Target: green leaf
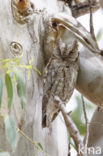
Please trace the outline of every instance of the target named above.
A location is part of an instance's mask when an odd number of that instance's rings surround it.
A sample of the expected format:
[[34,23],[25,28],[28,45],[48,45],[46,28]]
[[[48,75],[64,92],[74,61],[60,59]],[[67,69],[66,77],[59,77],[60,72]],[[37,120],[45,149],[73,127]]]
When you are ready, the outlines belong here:
[[3,81],[1,77],[0,78],[0,108],[1,106],[2,97],[3,91]]
[[97,34],[96,39],[99,41],[101,39],[103,31],[102,33],[102,29],[100,29]]
[[0,152],[0,156],[9,156],[11,155],[7,152]]
[[41,150],[43,151],[43,148],[41,144],[39,143],[37,143]]
[[4,124],[5,122],[5,127],[6,133],[8,137],[8,139],[10,143],[12,150],[15,150],[16,148],[16,140],[17,142],[16,135],[16,128],[14,119],[10,116],[7,116],[5,119]]
[[11,106],[11,105],[13,97],[13,90],[11,78],[7,72],[5,75],[5,82],[7,90],[8,98],[8,107],[10,110]]
[[25,86],[23,75],[20,71],[16,70],[15,73],[17,84],[17,93],[20,99],[22,108],[25,108],[26,101],[26,97]]

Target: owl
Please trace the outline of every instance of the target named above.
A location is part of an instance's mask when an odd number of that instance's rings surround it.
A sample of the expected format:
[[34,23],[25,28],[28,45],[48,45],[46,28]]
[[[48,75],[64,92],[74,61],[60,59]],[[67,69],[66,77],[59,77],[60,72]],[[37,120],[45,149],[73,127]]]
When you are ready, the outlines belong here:
[[64,104],[66,104],[69,100],[72,94],[76,83],[78,72],[79,65],[78,56],[78,44],[76,40],[73,41],[73,43],[69,43],[69,44],[64,43],[59,39],[54,49],[53,55],[49,61],[49,63],[48,63],[44,73],[43,86],[43,91],[42,110],[42,127],[49,127],[50,123],[55,119],[59,112],[59,110],[56,106],[54,98],[57,96],[61,99]]
[[[51,57],[48,62],[44,71],[43,78],[43,89],[42,110],[42,127],[49,127],[50,123],[55,119],[59,112],[59,109],[58,109],[56,104],[55,97],[59,97],[60,100],[65,104],[69,101],[75,87],[76,82],[78,73],[79,65],[79,61],[78,42],[80,42],[91,51],[97,54],[101,53],[100,52],[95,41],[92,39],[91,35],[76,19],[71,16],[68,16],[64,13],[58,13],[51,18],[51,25],[53,33],[50,32],[52,31],[48,31],[47,36],[45,44],[46,47],[45,52],[46,50],[45,55],[49,56],[48,59],[51,55]],[[49,51],[50,49],[51,51],[50,56],[48,55]]]

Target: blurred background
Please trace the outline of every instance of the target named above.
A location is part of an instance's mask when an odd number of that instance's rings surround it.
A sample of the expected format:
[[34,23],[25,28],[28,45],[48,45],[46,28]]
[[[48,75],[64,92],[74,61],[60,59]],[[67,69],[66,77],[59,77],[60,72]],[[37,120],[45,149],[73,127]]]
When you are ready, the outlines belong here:
[[[71,116],[79,131],[81,135],[82,140],[83,139],[85,135],[86,130],[85,123],[84,115],[83,110],[82,102],[81,98],[81,94],[76,90],[75,90],[69,102],[66,107],[68,112],[72,111],[71,112]],[[102,48],[103,50],[103,10],[102,8],[97,11],[98,12],[93,13],[93,21],[95,34],[98,42],[98,44],[101,50]],[[96,105],[95,105],[89,101],[85,98],[84,97],[86,109],[88,119],[89,123],[91,119],[94,112],[96,108]],[[89,31],[90,27],[89,25],[89,21],[90,15],[88,14],[78,18],[77,20]],[[70,143],[69,145],[71,150],[71,152],[70,156],[75,156],[77,155],[73,141],[69,135],[69,132],[68,134],[68,139]]]

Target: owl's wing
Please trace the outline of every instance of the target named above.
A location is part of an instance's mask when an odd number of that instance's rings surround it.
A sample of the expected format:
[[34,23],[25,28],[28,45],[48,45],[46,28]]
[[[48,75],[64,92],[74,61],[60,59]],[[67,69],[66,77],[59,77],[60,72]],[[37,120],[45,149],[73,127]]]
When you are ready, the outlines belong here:
[[[48,65],[47,66],[47,67],[44,74],[43,87],[43,92],[42,107],[42,126],[44,127],[48,126],[47,127],[49,126],[49,122],[48,122],[49,120],[52,121],[52,118],[53,117],[49,117],[51,116],[52,112],[54,112],[55,109],[54,104],[54,94],[56,89],[57,83],[56,85],[57,71],[57,67],[55,63],[56,63],[56,60],[54,59],[52,59],[50,64]],[[51,118],[50,120],[49,118],[50,118]]]
[[[55,119],[59,111],[55,103],[54,97],[57,96],[62,100],[64,104],[68,102],[73,92],[75,84],[77,78],[78,68],[78,52],[76,51],[77,49],[74,51],[73,50],[69,53],[70,52],[67,52],[69,56],[66,56],[65,59],[63,55],[63,57],[56,51],[58,50],[59,50],[60,53],[60,48],[57,47],[55,53],[57,52],[58,55],[54,56],[53,57],[51,63],[48,65],[44,75],[44,87],[43,85],[44,91],[42,103],[42,125],[43,127],[47,126],[48,127],[51,122]],[[66,48],[67,51],[71,49],[72,48]],[[76,53],[76,59],[74,55],[74,54]],[[63,52],[61,53],[63,54]]]

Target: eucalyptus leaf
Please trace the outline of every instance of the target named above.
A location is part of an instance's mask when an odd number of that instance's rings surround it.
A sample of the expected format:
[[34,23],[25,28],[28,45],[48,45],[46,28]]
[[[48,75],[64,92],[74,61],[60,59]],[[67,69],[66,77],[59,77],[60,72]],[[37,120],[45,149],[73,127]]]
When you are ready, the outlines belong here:
[[17,70],[16,69],[15,73],[17,85],[17,93],[20,99],[22,108],[24,108],[26,103],[26,98],[25,85],[23,76],[22,72],[21,72]]
[[42,147],[41,143],[37,143],[41,150],[43,151],[43,147]]
[[17,139],[16,128],[14,119],[10,116],[6,116],[5,121],[4,119],[6,133],[11,146],[12,150],[15,150],[16,146]]
[[11,106],[13,97],[13,90],[11,78],[7,72],[5,75],[5,82],[8,96],[8,107],[10,110]]
[[0,78],[0,108],[1,106],[2,99],[3,89],[3,81],[1,77]]
[[102,29],[100,29],[97,34],[96,38],[99,42],[102,37],[103,32]]

